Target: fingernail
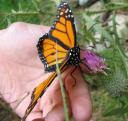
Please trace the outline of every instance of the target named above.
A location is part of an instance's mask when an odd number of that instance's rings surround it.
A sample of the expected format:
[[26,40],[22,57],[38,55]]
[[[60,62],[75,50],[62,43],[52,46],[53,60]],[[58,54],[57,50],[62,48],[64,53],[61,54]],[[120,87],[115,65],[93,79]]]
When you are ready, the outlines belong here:
[[32,120],[33,121],[45,121],[41,118],[36,119]]

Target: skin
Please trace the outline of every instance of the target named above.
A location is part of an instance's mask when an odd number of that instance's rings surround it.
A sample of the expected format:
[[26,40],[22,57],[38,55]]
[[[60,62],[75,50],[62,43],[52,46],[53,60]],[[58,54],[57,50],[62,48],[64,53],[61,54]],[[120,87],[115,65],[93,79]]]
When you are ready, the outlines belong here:
[[[38,41],[38,38],[44,34],[49,31],[49,27],[30,24],[18,22],[11,25],[6,29],[0,31],[0,87],[0,91],[1,95],[10,105],[19,116],[23,117],[26,109],[30,102],[31,93],[36,86],[44,80],[47,79],[50,74],[45,72],[43,65],[38,56],[37,51],[36,45]],[[65,87],[69,105],[69,116],[73,117],[74,121],[90,121],[91,116],[92,112],[92,108],[90,96],[87,84],[86,84],[78,69],[74,73],[74,77],[76,77],[76,85],[72,86],[74,83],[74,79],[70,76],[70,72],[74,68],[70,67],[63,73]],[[56,78],[41,98],[38,103],[34,109],[27,118],[26,121],[33,121],[31,120],[38,121],[65,121],[64,119],[63,106],[59,82]]]

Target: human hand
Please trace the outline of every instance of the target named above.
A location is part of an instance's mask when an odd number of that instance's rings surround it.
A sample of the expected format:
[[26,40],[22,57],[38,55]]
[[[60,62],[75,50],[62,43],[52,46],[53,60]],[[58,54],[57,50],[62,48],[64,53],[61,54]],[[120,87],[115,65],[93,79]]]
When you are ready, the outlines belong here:
[[[26,109],[30,102],[31,98],[31,94],[34,88],[44,80],[48,78],[50,74],[51,73],[48,73],[44,72],[44,68],[38,56],[37,51],[36,45],[39,38],[40,37],[49,30],[49,27],[42,26],[29,24],[19,22],[13,24],[5,30],[1,30],[0,33],[1,38],[0,39],[0,80],[1,85],[0,86],[0,92],[3,96],[3,97],[11,106],[20,117],[23,117],[24,114]],[[74,75],[77,75],[76,85],[72,88],[74,81],[72,77],[68,76],[65,81],[65,86],[68,98],[69,98],[69,107],[70,114],[73,118],[76,121],[89,121],[92,113],[92,109],[89,91],[87,86],[80,73],[77,69]],[[59,87],[59,82],[56,78],[41,98],[36,106],[26,119],[26,121],[31,121],[35,119],[40,118],[40,121],[64,121],[63,105],[61,96],[60,85]],[[69,73],[72,68],[70,68],[62,75],[66,76]]]

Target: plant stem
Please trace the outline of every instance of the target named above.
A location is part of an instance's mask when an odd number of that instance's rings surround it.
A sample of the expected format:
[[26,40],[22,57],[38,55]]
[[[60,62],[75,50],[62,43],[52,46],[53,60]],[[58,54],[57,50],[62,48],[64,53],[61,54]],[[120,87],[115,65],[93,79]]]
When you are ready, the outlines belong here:
[[6,13],[4,12],[3,14],[1,11],[0,15],[8,16],[11,15],[15,15],[13,16],[18,15],[38,15],[40,13],[38,12],[27,12],[17,11],[19,12]]
[[68,107],[67,100],[65,92],[64,86],[61,75],[59,68],[57,66],[57,71],[58,77],[60,84],[62,96],[64,108],[65,119],[66,121],[70,121],[69,116],[69,112]]
[[[65,119],[66,121],[70,121],[69,115],[69,111],[68,107],[66,94],[65,91],[64,86],[61,75],[60,69],[58,65],[58,59],[56,56],[56,70],[60,84],[61,91],[63,103],[64,107],[64,111]],[[57,51],[56,52],[57,54]]]

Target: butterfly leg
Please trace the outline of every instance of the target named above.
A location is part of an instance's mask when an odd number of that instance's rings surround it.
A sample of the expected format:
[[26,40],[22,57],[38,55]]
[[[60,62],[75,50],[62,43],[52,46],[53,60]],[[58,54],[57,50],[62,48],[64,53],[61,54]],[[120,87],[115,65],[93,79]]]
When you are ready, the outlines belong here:
[[75,66],[75,68],[69,72],[68,73],[65,77],[64,79],[65,81],[69,74],[71,75],[71,76],[74,80],[73,88],[76,84],[76,79],[73,74],[77,68],[77,66]]
[[78,69],[80,70],[82,78],[83,78],[88,85],[90,85],[88,81],[86,81],[84,75],[84,71],[82,70],[80,64]]
[[75,66],[75,67],[71,72],[71,76],[74,80],[73,88],[75,86],[77,81],[73,74],[77,68],[77,66]]
[[65,72],[69,66],[68,63],[61,71],[61,73]]

